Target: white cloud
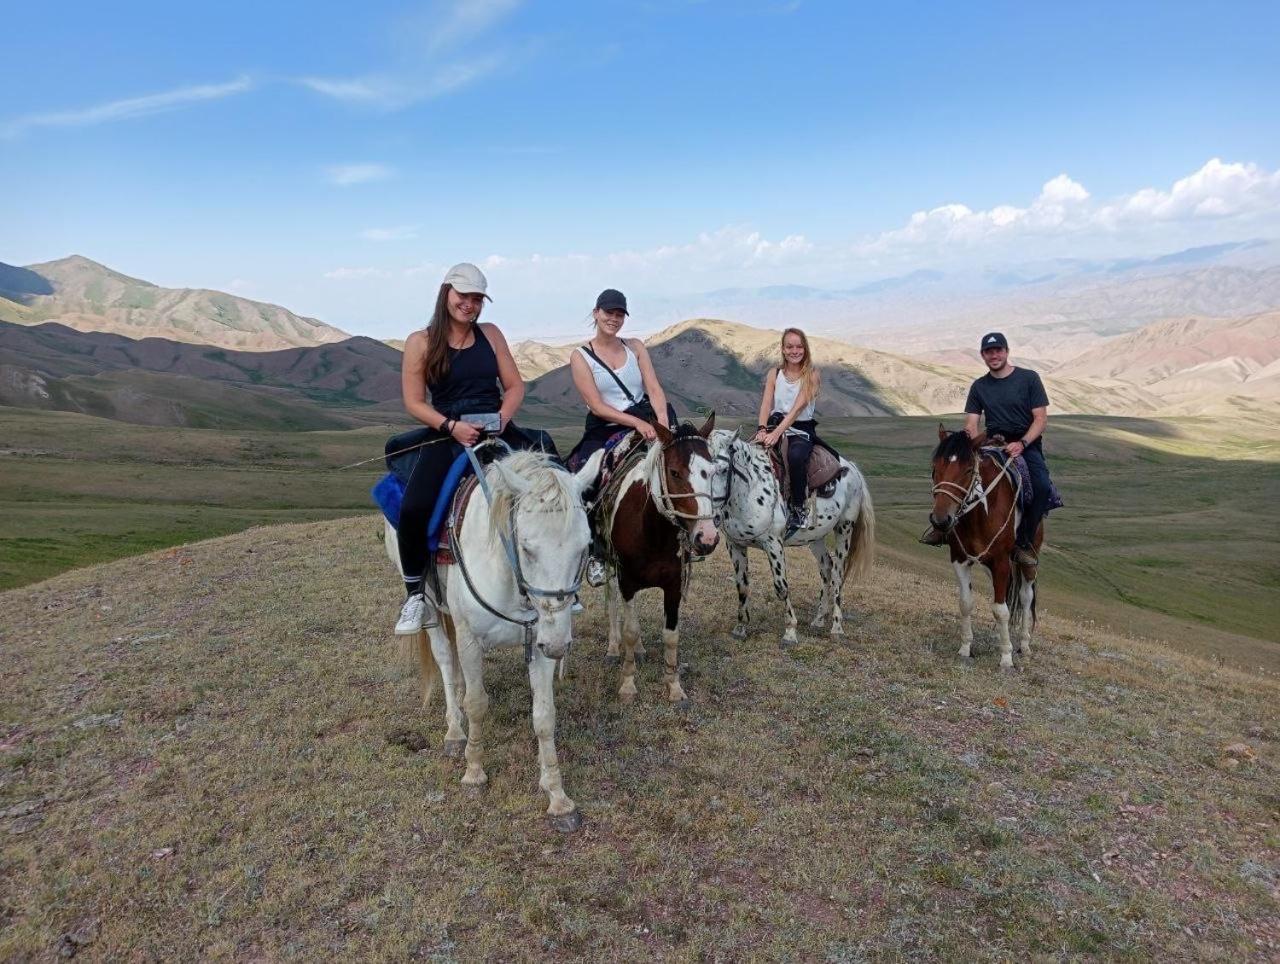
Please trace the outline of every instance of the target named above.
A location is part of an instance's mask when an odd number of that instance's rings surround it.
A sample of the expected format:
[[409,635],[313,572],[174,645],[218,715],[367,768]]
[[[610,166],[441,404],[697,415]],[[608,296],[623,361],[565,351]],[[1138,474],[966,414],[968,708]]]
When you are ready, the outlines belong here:
[[379,163],[365,162],[330,166],[324,169],[324,175],[329,182],[337,186],[348,186],[382,180],[389,178],[394,174],[394,170],[387,165]]
[[957,202],[914,213],[905,226],[885,232],[858,246],[865,253],[881,253],[917,246],[929,246],[939,250],[1041,236],[1107,234],[1178,222],[1280,215],[1280,172],[1266,172],[1253,163],[1226,163],[1215,157],[1194,173],[1175,182],[1169,190],[1147,187],[1104,203],[1096,203],[1088,190],[1064,173],[1046,182],[1038,196],[1026,207],[1005,204],[977,212]]
[[246,75],[235,80],[221,84],[189,86],[153,94],[113,101],[83,109],[29,115],[15,119],[0,127],[0,134],[6,137],[13,137],[34,128],[45,127],[78,127],[148,116],[175,110],[198,103],[220,99],[249,91],[253,88],[253,83]]
[[[401,26],[397,40],[398,53],[394,67],[349,78],[303,77],[296,81],[310,89],[348,104],[384,110],[399,110],[419,102],[443,96],[470,85],[505,66],[509,67],[520,59],[518,54],[501,46],[488,43],[484,54],[474,53],[474,41],[491,30],[520,4],[520,0],[454,0],[430,6],[424,14]],[[462,50],[452,60],[448,55],[453,50]]]
[[412,240],[418,238],[418,225],[402,225],[385,228],[370,228],[360,231],[360,237],[365,240],[380,242]]
[[323,277],[330,280],[347,281],[354,281],[372,279],[385,279],[391,277],[391,272],[384,269],[372,267],[340,267],[324,273]]

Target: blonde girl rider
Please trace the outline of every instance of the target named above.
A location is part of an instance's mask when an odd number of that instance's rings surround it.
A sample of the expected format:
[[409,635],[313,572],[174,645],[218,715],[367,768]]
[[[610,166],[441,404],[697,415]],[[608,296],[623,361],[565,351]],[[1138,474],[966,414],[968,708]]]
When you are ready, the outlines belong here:
[[769,371],[763,394],[755,440],[768,447],[775,447],[785,434],[788,438],[787,458],[790,487],[787,527],[784,538],[789,538],[799,529],[809,524],[805,507],[807,495],[807,462],[817,440],[815,413],[816,401],[821,389],[819,370],[813,365],[808,340],[801,329],[792,327],[785,330],[781,342],[782,365]]

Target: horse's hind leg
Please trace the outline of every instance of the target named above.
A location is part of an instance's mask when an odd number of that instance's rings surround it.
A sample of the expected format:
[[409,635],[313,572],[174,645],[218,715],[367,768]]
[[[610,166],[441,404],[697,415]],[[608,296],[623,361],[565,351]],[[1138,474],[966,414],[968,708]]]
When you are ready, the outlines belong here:
[[433,657],[442,681],[445,699],[445,717],[447,729],[442,750],[449,757],[462,756],[466,741],[466,734],[462,727],[462,712],[459,704],[460,674],[455,655],[455,648],[452,641],[455,632],[452,620],[442,613],[441,626],[423,631],[419,638],[419,647],[430,651],[423,653],[423,658]]
[[764,549],[768,557],[773,576],[774,590],[777,597],[783,603],[785,623],[783,636],[780,641],[781,648],[789,648],[797,643],[797,621],[794,610],[789,599],[789,592],[786,574],[784,550],[781,541],[770,539],[764,543]]
[[829,587],[832,571],[832,559],[824,539],[810,543],[809,548],[818,566],[820,575],[820,594],[814,615],[810,623],[811,628],[821,629],[826,623],[830,601],[830,591]]
[[973,640],[972,615],[974,605],[974,599],[972,589],[972,565],[967,562],[953,562],[958,587],[960,618],[960,628],[961,644],[958,655],[963,658],[970,658]]
[[1011,562],[1008,556],[997,560],[991,567],[994,595],[991,609],[996,620],[1000,644],[1000,669],[1013,669],[1012,646],[1009,629],[1010,617],[1010,609],[1006,601],[1011,578]]
[[830,635],[834,637],[844,636],[841,596],[849,557],[852,552],[855,530],[853,522],[846,520],[841,522],[833,529],[835,549],[830,572],[824,572],[824,589],[829,595],[832,621]]
[[1018,652],[1024,656],[1030,654],[1032,627],[1034,620],[1034,614],[1035,584],[1034,580],[1025,580],[1020,587],[1020,610],[1021,614]]
[[606,664],[615,665],[620,662],[620,648],[622,636],[621,628],[620,591],[616,582],[616,577],[612,572],[606,583],[606,591],[608,618],[608,645],[606,653]]
[[680,586],[673,588],[664,588],[664,613],[665,617],[663,634],[664,650],[664,681],[670,702],[679,706],[687,705],[688,699],[679,679],[679,621],[681,597]]
[[539,749],[540,776],[539,785],[549,796],[548,814],[552,827],[563,832],[570,832],[580,827],[581,819],[574,802],[564,792],[555,743],[556,711],[554,701],[554,682],[555,662],[535,648],[528,669],[533,703],[532,722]]
[[466,627],[458,626],[456,635],[458,657],[465,682],[465,693],[463,704],[468,720],[467,739],[465,750],[466,770],[461,781],[465,786],[480,787],[488,781],[483,766],[483,725],[489,709],[489,699],[483,684],[483,652],[478,641]]
[[728,549],[733,565],[738,598],[738,609],[737,622],[731,634],[734,638],[742,640],[747,638],[749,631],[749,561],[746,547],[727,540]]
[[635,598],[627,599],[618,592],[618,604],[621,611],[622,659],[622,681],[619,692],[619,698],[624,704],[633,702],[638,692],[635,684],[636,662],[636,649],[639,637],[639,622]]

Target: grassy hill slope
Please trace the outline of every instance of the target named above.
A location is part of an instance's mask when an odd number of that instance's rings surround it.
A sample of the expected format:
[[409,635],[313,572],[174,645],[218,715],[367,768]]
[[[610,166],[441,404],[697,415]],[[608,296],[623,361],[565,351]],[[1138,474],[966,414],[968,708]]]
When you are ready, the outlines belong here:
[[22,267],[0,264],[0,320],[23,324],[57,321],[78,330],[117,333],[136,338],[159,337],[183,342],[246,350],[271,350],[344,341],[351,336],[316,319],[299,316],[279,306],[251,300],[223,292],[204,289],[167,289],[120,273],[82,256],[74,255],[64,259]]
[[[566,786],[587,817],[580,833],[562,838],[543,824],[524,668],[513,650],[489,658],[488,791],[474,796],[459,786],[460,766],[437,753],[443,730],[438,712],[422,715],[415,686],[397,665],[388,628],[400,594],[371,516],[262,530],[83,570],[0,595],[0,688],[1,958],[23,959],[81,952],[95,958],[516,959],[875,958],[1016,959],[1084,957],[1272,959],[1280,952],[1277,685],[1061,619],[1048,606],[1034,653],[1015,674],[999,675],[983,618],[975,663],[957,664],[953,591],[943,582],[880,566],[867,586],[846,591],[851,636],[839,644],[808,636],[789,655],[778,651],[779,617],[766,613],[743,644],[729,639],[734,603],[725,553],[718,553],[695,572],[682,652],[694,709],[680,716],[659,699],[658,666],[643,666],[637,704],[618,705],[616,670],[604,668],[601,595],[593,590],[557,701],[559,745]],[[816,598],[812,560],[795,553],[793,585],[798,599]],[[652,646],[660,614],[647,599],[642,625]]]

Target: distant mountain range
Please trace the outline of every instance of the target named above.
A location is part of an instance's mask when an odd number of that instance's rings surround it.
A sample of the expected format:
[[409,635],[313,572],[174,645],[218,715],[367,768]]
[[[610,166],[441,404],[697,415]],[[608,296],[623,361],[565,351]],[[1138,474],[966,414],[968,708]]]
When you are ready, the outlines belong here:
[[80,331],[109,332],[135,338],[155,337],[240,350],[261,351],[328,344],[351,338],[349,334],[317,320],[299,316],[283,308],[208,289],[168,289],[124,275],[86,258],[77,255],[55,261],[19,267],[0,263],[0,321],[30,325],[52,320]]
[[[167,290],[116,273],[87,259],[71,258],[23,269],[0,265],[0,317],[21,316],[17,322],[0,322],[0,404],[77,411],[144,424],[309,429],[401,422],[399,345],[344,336],[341,331],[279,308],[209,291]],[[1265,266],[1275,247],[1253,242],[1110,266],[1057,265],[1058,276],[1109,275],[1094,288],[1062,288],[1057,318],[1021,322],[1010,301],[997,325],[1010,335],[1016,362],[1042,371],[1056,412],[1139,415],[1228,413],[1280,415],[1280,266]],[[983,369],[972,342],[976,332],[997,326],[989,316],[961,324],[920,326],[912,331],[865,331],[871,346],[852,344],[853,336],[810,338],[825,379],[820,411],[827,417],[894,414],[942,414],[960,411],[967,385]],[[741,418],[755,415],[766,371],[778,358],[778,330],[707,318],[681,321],[647,338],[654,364],[678,411],[714,410]],[[528,418],[583,412],[566,364],[574,346],[522,341],[512,347],[526,381]],[[836,293],[788,286],[756,291],[776,305],[847,305],[847,298],[915,298],[946,279],[928,272]],[[1144,290],[1152,306],[1180,300],[1236,309],[1270,302],[1269,308],[1237,317],[1213,317],[1207,312],[1135,325]],[[1035,291],[1042,307],[1054,285],[1033,265],[1027,279],[990,281]],[[266,351],[230,349],[223,342],[274,343],[289,339],[307,344]],[[74,324],[40,322],[40,315],[62,310]],[[1107,327],[1122,305],[1125,320],[1113,333]],[[151,330],[175,332],[171,337],[133,337]],[[99,324],[131,333],[83,330]]]

